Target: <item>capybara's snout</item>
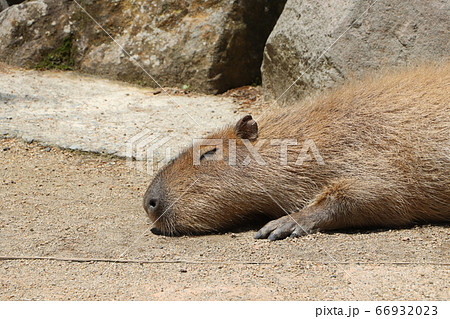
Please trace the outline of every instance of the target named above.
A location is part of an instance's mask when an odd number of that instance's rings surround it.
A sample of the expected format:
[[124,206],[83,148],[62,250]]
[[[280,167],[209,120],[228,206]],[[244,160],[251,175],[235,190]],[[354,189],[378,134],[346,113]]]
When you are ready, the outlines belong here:
[[163,189],[161,185],[161,180],[154,180],[147,190],[144,196],[143,206],[148,215],[152,221],[158,220],[162,215],[166,213],[167,205],[165,205],[165,198]]
[[161,215],[160,208],[161,207],[159,197],[155,194],[156,195],[151,194],[151,195],[146,196],[144,200],[144,208],[149,216],[152,217],[157,217]]

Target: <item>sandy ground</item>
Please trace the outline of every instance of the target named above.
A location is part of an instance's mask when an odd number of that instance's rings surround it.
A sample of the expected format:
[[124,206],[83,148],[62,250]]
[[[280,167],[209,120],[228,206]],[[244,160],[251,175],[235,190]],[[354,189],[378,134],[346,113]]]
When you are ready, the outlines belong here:
[[[150,225],[141,206],[141,197],[151,177],[129,166],[121,159],[42,146],[36,143],[28,144],[18,139],[2,138],[0,145],[0,300],[268,300],[449,300],[450,265],[449,254],[450,238],[448,225],[426,225],[407,229],[321,234],[274,242],[253,239],[253,231],[196,237],[169,238],[152,234],[149,230]],[[73,260],[42,260],[33,257],[54,257]],[[11,259],[15,257],[31,257],[31,259]],[[112,262],[118,259],[128,262]]]

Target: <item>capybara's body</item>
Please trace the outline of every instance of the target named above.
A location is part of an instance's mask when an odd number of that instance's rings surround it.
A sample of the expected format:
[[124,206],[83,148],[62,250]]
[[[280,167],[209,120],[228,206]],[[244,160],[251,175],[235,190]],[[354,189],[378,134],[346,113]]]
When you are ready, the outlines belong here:
[[354,82],[289,107],[269,109],[256,121],[247,115],[234,126],[227,127],[209,136],[216,145],[206,146],[204,142],[186,150],[157,174],[146,193],[144,200],[144,207],[160,232],[171,235],[217,232],[244,225],[256,219],[273,219],[256,234],[256,238],[280,239],[289,236],[298,236],[318,230],[331,230],[351,228],[408,226],[417,223],[450,221],[450,62],[418,67],[367,78],[360,82]]

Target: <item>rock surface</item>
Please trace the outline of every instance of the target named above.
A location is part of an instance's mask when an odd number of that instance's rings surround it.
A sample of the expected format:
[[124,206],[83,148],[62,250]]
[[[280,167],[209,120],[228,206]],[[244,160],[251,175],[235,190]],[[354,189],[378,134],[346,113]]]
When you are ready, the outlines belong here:
[[[439,59],[450,55],[450,3],[445,0],[419,1],[421,0],[405,1],[398,0],[360,1],[337,0],[329,1],[307,0],[288,0],[285,8],[267,42],[265,49],[262,69],[263,85],[268,96],[279,98],[282,102],[303,97],[309,91],[333,86],[352,75],[358,75],[363,71],[388,66],[396,66],[418,61]],[[299,79],[284,95],[284,93],[298,77]]]
[[6,7],[7,9],[9,5],[6,0],[0,0],[0,11],[2,11],[6,9]]
[[59,64],[64,69],[74,68],[84,72],[151,86],[158,86],[157,82],[163,86],[188,87],[193,90],[211,93],[223,92],[228,89],[258,81],[264,44],[280,13],[286,0],[247,0],[237,1],[227,0],[199,1],[136,0],[96,1],[80,0],[76,1],[36,0],[23,3],[9,8],[0,14],[0,59],[14,65],[30,67],[37,65],[44,68],[50,64]]
[[[145,160],[146,148],[164,142],[155,152],[155,160],[163,161],[168,151],[170,156],[174,156],[186,146],[191,143],[193,138],[201,138],[216,129],[235,122],[250,110],[243,108],[233,97],[178,93],[172,91],[169,96],[163,91],[140,87],[78,74],[74,72],[36,71],[20,70],[0,65],[0,136],[18,137],[28,142],[35,141],[47,145],[77,150],[124,156]],[[172,89],[164,89],[170,93]]]
[[26,0],[0,0],[0,11],[2,11],[9,7],[10,6],[15,4],[19,4],[25,1]]

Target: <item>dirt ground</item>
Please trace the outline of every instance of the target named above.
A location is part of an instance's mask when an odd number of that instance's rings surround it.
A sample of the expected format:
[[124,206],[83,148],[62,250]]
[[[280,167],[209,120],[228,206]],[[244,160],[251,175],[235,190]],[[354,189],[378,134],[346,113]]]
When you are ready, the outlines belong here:
[[[398,230],[384,230],[326,234],[320,233],[301,238],[273,242],[253,239],[253,231],[196,237],[173,238],[154,235],[149,230],[150,225],[141,206],[141,198],[151,178],[129,166],[121,159],[52,148],[10,139],[0,139],[0,300],[449,300],[449,249],[450,237],[448,225],[428,225]],[[68,260],[37,259],[33,257],[55,257]],[[12,259],[16,257],[32,257],[31,259]],[[118,259],[128,262],[111,262]]]

